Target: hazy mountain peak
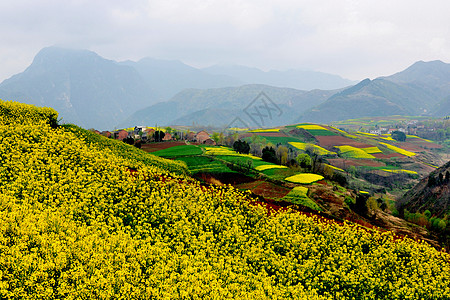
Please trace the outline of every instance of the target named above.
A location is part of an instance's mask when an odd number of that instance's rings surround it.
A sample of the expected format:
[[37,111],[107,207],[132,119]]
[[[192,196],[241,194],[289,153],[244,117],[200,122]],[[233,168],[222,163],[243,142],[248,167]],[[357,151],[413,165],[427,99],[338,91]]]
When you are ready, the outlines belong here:
[[337,75],[329,74],[321,72],[306,70],[293,69],[285,70],[274,70],[264,71],[257,68],[238,65],[214,65],[203,69],[206,72],[217,75],[226,75],[231,76],[249,84],[253,83],[284,87],[288,87],[302,90],[325,89],[336,89],[352,85],[354,82],[343,78]]
[[75,61],[81,59],[85,59],[98,60],[103,59],[97,53],[87,50],[70,49],[54,46],[46,47],[39,51],[33,60],[32,65],[39,65],[49,63],[53,64],[62,62],[67,61]]
[[433,85],[448,84],[450,81],[450,64],[445,63],[439,60],[435,60],[427,62],[423,61],[419,61],[415,63],[406,69],[400,72],[394,74],[385,78],[392,81],[405,83],[412,82],[419,82],[424,83],[428,85]]

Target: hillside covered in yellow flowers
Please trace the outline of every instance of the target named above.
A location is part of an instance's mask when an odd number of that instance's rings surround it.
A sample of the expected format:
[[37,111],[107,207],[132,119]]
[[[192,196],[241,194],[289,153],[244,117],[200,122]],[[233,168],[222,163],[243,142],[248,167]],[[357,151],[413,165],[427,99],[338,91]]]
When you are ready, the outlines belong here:
[[248,204],[253,201],[248,194],[226,186],[205,186],[190,177],[184,163],[170,161],[147,154],[131,146],[99,136],[72,125],[58,125],[56,112],[51,109],[0,101],[0,299],[7,299],[252,299],[450,299],[450,256],[421,242],[396,238],[392,233],[365,229],[349,223],[342,225],[290,211],[269,215],[264,208]]

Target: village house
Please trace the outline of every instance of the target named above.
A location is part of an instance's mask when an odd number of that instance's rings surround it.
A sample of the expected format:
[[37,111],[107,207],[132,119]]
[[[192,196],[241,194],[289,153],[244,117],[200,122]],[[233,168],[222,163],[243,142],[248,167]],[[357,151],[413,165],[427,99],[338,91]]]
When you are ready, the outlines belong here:
[[165,141],[169,141],[173,139],[171,134],[167,132],[166,134],[165,132],[164,138],[161,140]]
[[140,135],[138,134],[142,132],[146,129],[146,126],[135,126],[134,130],[134,134],[136,135]]
[[122,140],[128,137],[129,133],[125,130],[122,130],[114,132],[114,139]]
[[111,134],[112,135],[110,131],[102,131],[101,134],[102,135],[108,138],[111,138]]
[[202,143],[206,145],[215,146],[216,144],[216,142],[210,138],[207,139]]
[[189,132],[185,135],[185,139],[188,141],[195,142],[195,137],[197,135],[193,132]]
[[210,138],[209,134],[205,131],[201,131],[196,134],[195,139],[198,143],[203,144],[207,139],[211,139]]

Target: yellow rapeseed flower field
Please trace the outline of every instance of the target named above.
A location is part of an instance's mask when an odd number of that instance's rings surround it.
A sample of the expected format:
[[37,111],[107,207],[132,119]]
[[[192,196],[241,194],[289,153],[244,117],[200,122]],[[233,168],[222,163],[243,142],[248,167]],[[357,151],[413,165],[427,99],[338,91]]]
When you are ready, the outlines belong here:
[[266,129],[262,128],[261,129],[257,129],[248,131],[250,133],[259,133],[270,132],[268,133],[273,132],[278,132],[281,130],[278,128],[270,128]]
[[216,155],[233,156],[237,156],[249,158],[259,160],[261,160],[261,158],[250,154],[244,154],[238,153],[230,148],[222,146],[218,146],[220,147],[205,147],[204,149],[206,150],[205,154],[208,155]]
[[272,164],[269,164],[265,165],[260,165],[254,168],[258,171],[262,171],[270,169],[279,168],[288,168],[285,166]]
[[362,149],[347,145],[344,145],[340,146],[334,146],[339,149],[343,155],[351,158],[364,159],[374,159],[375,157]]
[[396,239],[392,233],[366,229],[350,223],[341,225],[289,211],[268,215],[265,207],[247,204],[254,201],[249,194],[227,186],[203,185],[186,175],[185,166],[141,152],[131,146],[92,134],[75,126],[55,126],[56,112],[18,103],[0,101],[0,299],[295,299],[450,299],[450,256],[423,243],[407,239]]
[[384,145],[385,146],[389,149],[406,156],[410,156],[409,157],[417,155],[416,154],[416,153],[409,151],[406,150],[392,145],[387,143],[380,142],[380,144]]
[[300,150],[305,150],[308,148],[312,148],[315,152],[316,150],[319,155],[333,155],[337,153],[329,151],[328,150],[324,148],[314,144],[309,143],[297,142],[289,142],[289,144],[296,148]]
[[303,129],[308,130],[327,130],[327,129],[319,125],[313,124],[306,124],[302,125],[299,125],[295,127]]
[[324,177],[320,175],[316,174],[308,173],[302,173],[298,174],[285,178],[286,181],[295,182],[293,183],[309,184],[323,179]]

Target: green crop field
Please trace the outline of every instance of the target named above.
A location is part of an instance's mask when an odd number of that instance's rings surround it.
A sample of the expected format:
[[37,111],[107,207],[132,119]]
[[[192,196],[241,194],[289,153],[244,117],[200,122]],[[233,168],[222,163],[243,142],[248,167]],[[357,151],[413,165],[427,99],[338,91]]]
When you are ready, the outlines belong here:
[[324,129],[307,129],[307,131],[311,134],[315,136],[336,136],[337,134],[331,131]]
[[294,137],[264,137],[267,141],[275,145],[280,144],[284,144],[286,145],[290,142],[301,142],[304,140]]
[[154,152],[152,152],[152,155],[154,155],[167,158],[173,158],[182,156],[186,156],[199,155],[203,153],[202,149],[200,147],[193,145],[180,145],[182,146],[177,146],[161,150]]
[[286,177],[294,175],[295,173],[296,172],[291,169],[287,168],[278,169],[280,168],[276,168],[272,169],[267,169],[261,172],[271,178],[278,180],[284,180]]
[[182,157],[177,158],[178,161],[182,161],[186,163],[189,169],[192,174],[203,172],[212,173],[225,173],[236,172],[229,168],[222,162],[208,157],[202,156],[188,156]]
[[322,209],[311,199],[307,196],[308,188],[306,187],[301,186],[293,188],[284,198],[280,199],[294,204],[299,204],[310,208],[316,210],[321,211]]

